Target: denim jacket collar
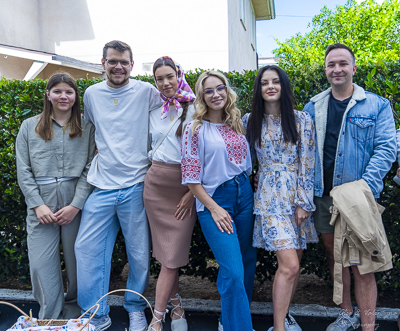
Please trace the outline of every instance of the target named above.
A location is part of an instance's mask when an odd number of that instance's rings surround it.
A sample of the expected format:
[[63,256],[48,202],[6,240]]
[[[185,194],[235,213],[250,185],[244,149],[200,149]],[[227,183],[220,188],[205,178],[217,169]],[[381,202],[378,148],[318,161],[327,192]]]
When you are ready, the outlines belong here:
[[[365,99],[366,97],[364,89],[357,85],[358,84],[353,83],[354,90],[353,92],[352,99],[354,99],[356,101],[360,101]],[[328,89],[318,94],[311,98],[310,102],[316,103],[321,100],[327,97],[329,98],[332,88],[330,86]]]

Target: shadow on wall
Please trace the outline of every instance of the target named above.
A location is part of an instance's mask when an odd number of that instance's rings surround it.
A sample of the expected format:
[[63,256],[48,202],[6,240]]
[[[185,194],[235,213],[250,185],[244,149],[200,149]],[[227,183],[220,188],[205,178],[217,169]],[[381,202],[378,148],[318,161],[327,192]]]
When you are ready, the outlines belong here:
[[18,0],[8,1],[0,0],[0,32],[0,44],[13,46],[53,53],[55,52],[55,45],[63,41],[74,41],[94,39],[94,33],[88,7],[86,1],[78,0],[54,0],[50,1],[32,0],[28,1],[24,0]]

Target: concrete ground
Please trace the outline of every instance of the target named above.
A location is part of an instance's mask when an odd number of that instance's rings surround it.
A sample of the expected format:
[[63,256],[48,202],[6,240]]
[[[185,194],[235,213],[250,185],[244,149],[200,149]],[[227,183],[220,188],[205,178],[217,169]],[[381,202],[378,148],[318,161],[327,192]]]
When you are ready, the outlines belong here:
[[[216,300],[183,299],[183,304],[187,313],[187,318],[189,325],[189,330],[194,331],[217,330],[219,313],[220,313],[220,302]],[[334,321],[339,311],[339,308],[329,308],[318,305],[292,305],[290,311],[304,331],[324,331],[329,324]],[[39,307],[32,296],[30,291],[25,291],[0,289],[0,300],[15,303],[24,311],[28,313],[31,308],[33,312],[33,316],[37,316]],[[253,319],[253,326],[256,331],[266,331],[272,324],[272,307],[271,303],[253,302],[251,307]],[[111,313],[112,325],[109,331],[123,331],[129,328],[128,315],[122,307],[123,297],[112,295],[108,298],[111,306]],[[381,308],[377,308],[376,317],[376,329],[384,331],[397,331],[397,317],[400,313],[400,309]],[[4,331],[13,325],[20,313],[11,307],[0,305],[0,331]],[[168,317],[164,327],[164,331],[170,331],[170,319]],[[147,308],[147,318],[150,322],[150,310]],[[152,305],[154,301],[150,299]]]

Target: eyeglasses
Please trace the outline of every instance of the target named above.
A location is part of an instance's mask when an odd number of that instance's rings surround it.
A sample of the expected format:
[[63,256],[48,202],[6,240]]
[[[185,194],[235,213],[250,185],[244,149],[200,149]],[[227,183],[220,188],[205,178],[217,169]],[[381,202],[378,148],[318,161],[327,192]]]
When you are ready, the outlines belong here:
[[210,88],[208,88],[203,91],[203,94],[206,95],[210,96],[214,95],[215,91],[220,95],[226,92],[227,86],[223,85],[220,85],[215,88],[216,89]]
[[118,65],[118,63],[120,63],[122,67],[129,67],[131,64],[131,62],[127,60],[121,60],[109,59],[105,59],[105,60],[110,67],[114,67]]

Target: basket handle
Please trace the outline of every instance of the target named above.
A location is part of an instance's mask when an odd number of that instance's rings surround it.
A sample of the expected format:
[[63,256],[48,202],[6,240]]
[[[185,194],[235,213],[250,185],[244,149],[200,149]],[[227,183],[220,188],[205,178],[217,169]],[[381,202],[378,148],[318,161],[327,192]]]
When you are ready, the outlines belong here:
[[[78,318],[81,318],[86,314],[92,311],[87,321],[82,327],[79,331],[81,331],[88,325],[95,315],[99,309],[100,307],[100,305],[96,303],[95,305],[94,305],[90,308],[83,314]],[[0,301],[0,305],[1,304],[7,305],[12,307],[18,311],[23,315],[28,318],[30,318],[30,316],[25,313],[25,312],[15,305],[11,303],[3,301]],[[51,323],[51,320],[48,322]]]
[[84,317],[82,316],[84,316],[90,312],[91,312],[89,317],[87,321],[82,327],[79,331],[82,331],[85,327],[89,325],[90,322],[96,314],[100,307],[101,306],[97,303],[91,307],[84,313],[78,318],[80,319]]
[[149,301],[141,294],[133,290],[127,289],[118,289],[109,292],[102,296],[96,303],[97,304],[104,298],[109,295],[118,292],[130,292],[135,294],[139,296],[145,300],[151,311],[152,316],[153,314],[153,310],[151,305]]
[[153,314],[153,310],[151,305],[147,299],[141,294],[133,290],[127,289],[118,289],[109,292],[103,295],[95,304],[79,317],[80,318],[81,318],[96,307],[96,309],[92,313],[88,321],[83,326],[79,331],[82,331],[90,322],[97,312],[100,306],[99,302],[107,296],[114,293],[119,292],[130,292],[135,294],[139,296],[145,300],[149,307],[151,311],[152,316]]
[[18,307],[15,305],[11,303],[3,301],[0,301],[0,305],[1,304],[7,305],[12,307],[18,311],[25,316],[29,318],[30,318],[27,314]]

